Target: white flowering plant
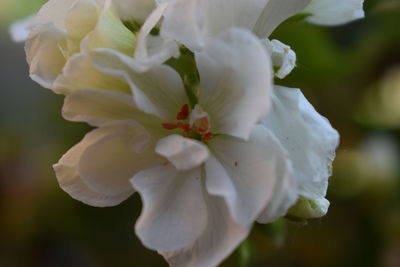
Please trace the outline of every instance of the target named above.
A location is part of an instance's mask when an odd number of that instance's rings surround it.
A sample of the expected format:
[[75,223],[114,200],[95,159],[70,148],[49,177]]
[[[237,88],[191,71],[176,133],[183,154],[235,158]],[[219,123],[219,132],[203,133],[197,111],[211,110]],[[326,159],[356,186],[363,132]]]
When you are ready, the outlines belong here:
[[11,32],[15,40],[26,40],[25,49],[32,79],[41,85],[65,96],[62,114],[68,120],[85,122],[95,127],[53,166],[61,188],[72,197],[89,205],[101,207],[117,205],[136,192],[141,196],[143,203],[142,212],[135,225],[136,234],[145,246],[159,252],[172,267],[217,266],[247,237],[254,222],[269,223],[286,215],[306,219],[324,216],[330,206],[326,196],[331,166],[340,137],[327,120],[317,112],[298,89],[279,86],[279,81],[289,74],[296,65],[296,54],[290,47],[277,40],[270,40],[269,36],[280,23],[296,14],[304,14],[307,22],[325,25],[337,25],[363,17],[362,0],[115,0],[49,0],[36,15],[12,25]]

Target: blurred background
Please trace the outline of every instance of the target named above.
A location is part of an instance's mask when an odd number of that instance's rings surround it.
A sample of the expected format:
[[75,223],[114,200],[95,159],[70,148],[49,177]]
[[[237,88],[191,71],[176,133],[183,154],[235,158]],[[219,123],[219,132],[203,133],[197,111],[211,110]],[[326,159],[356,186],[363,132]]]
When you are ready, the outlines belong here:
[[[295,222],[283,219],[269,225],[256,225],[249,238],[222,266],[226,267],[301,266],[369,266],[400,267],[400,0],[365,0],[366,18],[341,27],[326,28],[314,26],[299,20],[288,20],[271,36],[291,46],[298,54],[298,67],[280,84],[300,88],[318,111],[328,118],[341,135],[341,144],[338,150],[328,195],[331,205],[328,215],[321,219]],[[84,124],[65,121],[60,114],[63,97],[41,88],[29,79],[23,44],[13,44],[8,35],[8,24],[38,10],[45,0],[0,0],[0,267],[50,267],[168,266],[159,255],[144,248],[134,234],[133,225],[140,212],[140,198],[136,195],[115,208],[92,208],[72,199],[59,188],[51,166],[71,147],[79,141],[90,128]]]

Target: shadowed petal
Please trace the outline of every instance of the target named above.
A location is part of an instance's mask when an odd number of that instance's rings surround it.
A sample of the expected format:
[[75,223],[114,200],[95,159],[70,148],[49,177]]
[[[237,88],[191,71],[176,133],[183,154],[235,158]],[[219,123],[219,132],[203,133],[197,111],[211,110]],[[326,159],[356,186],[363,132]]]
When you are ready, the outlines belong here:
[[140,66],[138,66],[138,62],[134,59],[123,54],[109,49],[98,49],[91,53],[91,59],[96,68],[106,74],[117,77],[125,81],[129,84],[132,91],[134,102],[138,108],[147,113],[155,115],[166,120],[174,120],[177,112],[188,102],[181,78],[177,72],[171,68],[163,65],[155,67],[145,72],[141,72]]
[[179,48],[177,43],[173,40],[169,38],[164,38],[160,36],[155,36],[150,34],[153,29],[159,22],[168,4],[159,4],[148,17],[137,35],[138,39],[135,51],[135,60],[139,62],[142,66],[143,72],[166,61],[170,58],[179,56]]
[[149,130],[154,134],[159,131],[162,121],[156,117],[145,113],[137,109],[133,102],[131,95],[112,91],[91,89],[82,89],[65,96],[62,114],[65,119],[73,121],[83,121],[94,126],[100,126],[117,121],[125,121],[129,120],[137,122],[148,130]]
[[[85,153],[88,158],[88,153],[87,151],[100,142],[105,139],[110,139],[110,136],[113,136],[115,132],[115,126],[96,129],[86,135],[83,140],[73,147],[62,157],[58,163],[53,166],[59,183],[61,188],[65,191],[72,197],[87,204],[100,207],[117,205],[118,204],[130,196],[134,191],[131,186],[122,180],[122,186],[118,186],[120,190],[95,190],[98,188],[89,185],[83,180],[80,171],[79,166],[84,158],[82,157]],[[90,158],[86,160],[92,161],[96,164],[103,164],[102,162],[96,161],[96,158],[100,157],[109,159],[104,164],[108,167],[115,158],[107,152],[99,155],[95,158]],[[118,173],[114,173],[103,183],[110,185],[119,180],[114,181]],[[135,151],[127,151],[128,147],[127,147],[122,154],[132,153],[130,156],[135,155]],[[93,167],[98,170],[98,165]],[[114,148],[109,152],[116,151]],[[101,174],[100,179],[105,175]],[[119,141],[124,141],[120,137]],[[121,159],[125,162],[127,159]],[[119,154],[114,154],[114,156]]]
[[54,82],[53,88],[55,92],[63,94],[68,94],[77,90],[89,88],[92,89],[96,89],[116,91],[130,93],[130,89],[128,84],[115,77],[108,75],[97,70],[91,63],[87,54],[83,53],[78,53],[69,58],[62,70],[62,74],[60,74]]
[[206,227],[202,233],[193,244],[177,251],[158,251],[167,260],[171,267],[204,267],[217,266],[227,257],[231,254],[234,250],[247,236],[249,232],[249,229],[238,224],[231,218],[229,211],[223,199],[204,193],[204,197],[207,209],[207,218]]
[[30,68],[29,73],[31,78],[45,88],[52,88],[54,81],[61,72],[66,60],[60,47],[65,46],[66,42],[66,33],[52,24],[45,24],[36,27],[30,34],[25,45],[25,50]]
[[129,179],[139,171],[143,169],[158,165],[162,162],[162,158],[154,153],[154,143],[152,144],[151,136],[139,125],[123,123],[105,126],[102,128],[113,128],[112,133],[97,141],[85,149],[80,158],[78,171],[82,179],[89,187],[97,192],[110,195],[113,195],[132,191],[131,185]]

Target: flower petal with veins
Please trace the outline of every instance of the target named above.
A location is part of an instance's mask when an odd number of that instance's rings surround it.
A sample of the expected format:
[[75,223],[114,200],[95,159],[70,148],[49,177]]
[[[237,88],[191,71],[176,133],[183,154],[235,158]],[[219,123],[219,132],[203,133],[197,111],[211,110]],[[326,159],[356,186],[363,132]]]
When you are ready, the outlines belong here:
[[161,251],[181,249],[192,244],[202,233],[206,227],[207,217],[207,213],[202,191],[202,186],[200,178],[200,169],[198,168],[188,171],[179,171],[170,165],[168,166],[161,166],[139,172],[131,180],[132,185],[139,193],[143,200],[143,209],[141,215],[137,221],[135,227],[136,233],[144,244],[149,248]]
[[222,33],[205,45],[204,51],[195,54],[196,61],[200,76],[200,86],[199,105],[210,115],[211,121],[211,132],[231,135],[239,138],[248,139],[251,131],[260,118],[266,114],[270,107],[269,96],[272,89],[272,78],[273,76],[270,58],[265,49],[256,37],[247,31],[238,29],[232,29]]

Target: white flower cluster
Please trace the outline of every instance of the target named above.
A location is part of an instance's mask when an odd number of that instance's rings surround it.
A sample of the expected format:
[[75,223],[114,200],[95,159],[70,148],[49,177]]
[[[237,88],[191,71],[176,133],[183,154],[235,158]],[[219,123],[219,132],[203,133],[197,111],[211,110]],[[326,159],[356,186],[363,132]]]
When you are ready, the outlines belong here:
[[314,218],[326,214],[329,204],[325,197],[339,136],[326,119],[317,113],[299,90],[274,85],[274,78],[284,78],[295,67],[296,55],[286,44],[267,38],[281,22],[298,13],[306,13],[308,22],[329,25],[345,23],[363,16],[362,0],[49,0],[35,16],[12,26],[14,39],[23,40],[26,34],[26,52],[32,79],[43,86],[66,96],[62,114],[68,120],[85,122],[97,128],[85,136],[82,141],[69,150],[54,167],[61,188],[74,198],[93,206],[110,206],[118,204],[137,191],[143,200],[143,209],[135,227],[136,233],[145,246],[159,252],[173,267],[216,266],[246,238],[254,222],[269,223],[286,214],[304,218]]

